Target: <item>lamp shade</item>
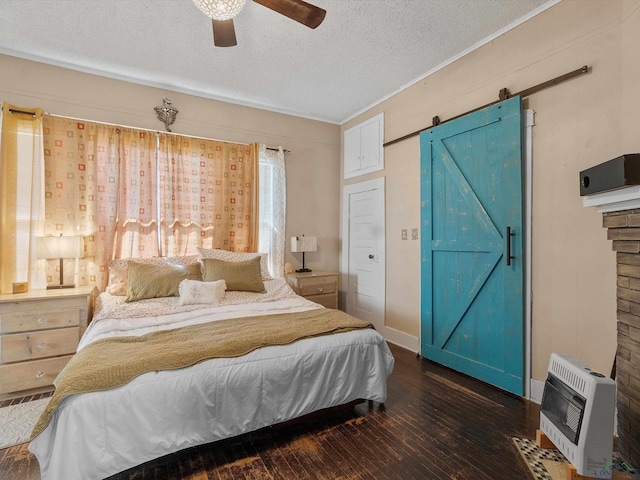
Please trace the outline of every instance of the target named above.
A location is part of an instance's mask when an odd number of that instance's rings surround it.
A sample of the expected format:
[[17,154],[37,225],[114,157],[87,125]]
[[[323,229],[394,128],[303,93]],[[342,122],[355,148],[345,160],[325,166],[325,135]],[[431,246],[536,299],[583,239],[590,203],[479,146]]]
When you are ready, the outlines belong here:
[[46,236],[37,238],[37,257],[41,259],[72,258],[82,258],[84,253],[84,240],[82,236],[64,236]]
[[312,252],[317,250],[317,238],[313,236],[297,236],[295,237],[291,237],[291,252]]

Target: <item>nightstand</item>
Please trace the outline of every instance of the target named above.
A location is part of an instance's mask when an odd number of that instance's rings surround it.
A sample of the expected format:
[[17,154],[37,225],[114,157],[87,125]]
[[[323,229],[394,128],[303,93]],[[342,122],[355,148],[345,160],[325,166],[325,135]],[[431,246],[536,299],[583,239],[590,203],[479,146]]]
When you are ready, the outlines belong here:
[[0,398],[25,395],[53,389],[53,381],[75,352],[81,336],[86,329],[97,289],[93,287],[68,288],[70,289],[35,290],[25,293],[0,295]]
[[311,272],[292,273],[286,275],[287,282],[296,293],[312,301],[320,304],[326,307],[338,309],[338,293],[339,289],[338,280],[339,274],[332,272],[313,271]]

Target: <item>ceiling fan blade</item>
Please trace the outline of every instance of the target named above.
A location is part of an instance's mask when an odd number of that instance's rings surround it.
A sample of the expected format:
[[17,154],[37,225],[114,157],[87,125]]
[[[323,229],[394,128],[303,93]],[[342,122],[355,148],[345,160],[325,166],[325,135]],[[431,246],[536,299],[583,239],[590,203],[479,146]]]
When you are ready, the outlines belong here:
[[228,47],[237,45],[237,43],[233,19],[225,20],[218,20],[212,19],[212,24],[214,41],[214,45],[220,47]]
[[326,10],[310,4],[302,0],[253,0],[253,1],[290,18],[310,28],[314,29],[321,24],[324,19],[326,14]]

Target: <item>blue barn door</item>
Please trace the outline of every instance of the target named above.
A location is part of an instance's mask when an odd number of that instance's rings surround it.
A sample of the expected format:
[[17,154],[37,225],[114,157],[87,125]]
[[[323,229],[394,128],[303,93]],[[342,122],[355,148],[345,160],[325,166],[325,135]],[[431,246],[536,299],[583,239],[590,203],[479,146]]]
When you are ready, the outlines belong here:
[[425,357],[518,395],[523,395],[524,348],[523,257],[521,147],[521,98],[516,97],[421,132],[421,354]]

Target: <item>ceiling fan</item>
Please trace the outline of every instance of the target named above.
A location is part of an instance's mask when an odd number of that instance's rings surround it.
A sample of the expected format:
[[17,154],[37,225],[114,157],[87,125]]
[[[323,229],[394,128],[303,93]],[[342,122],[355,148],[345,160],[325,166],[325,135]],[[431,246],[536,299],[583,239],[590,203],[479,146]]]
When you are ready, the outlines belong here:
[[[196,6],[204,13],[212,19],[214,46],[225,47],[237,45],[233,19],[243,8],[247,0],[193,0]],[[314,29],[321,24],[325,17],[327,11],[301,0],[252,0],[255,2],[292,19],[310,28]]]

